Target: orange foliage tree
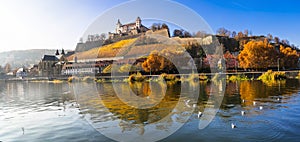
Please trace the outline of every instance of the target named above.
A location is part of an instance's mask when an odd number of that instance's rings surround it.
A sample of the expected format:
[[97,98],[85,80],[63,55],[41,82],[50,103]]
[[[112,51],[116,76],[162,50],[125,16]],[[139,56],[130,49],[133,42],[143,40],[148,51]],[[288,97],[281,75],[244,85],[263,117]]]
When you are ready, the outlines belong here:
[[156,50],[152,51],[151,53],[145,61],[143,62],[142,67],[146,72],[150,72],[167,71],[175,70],[176,68],[174,64],[175,64],[180,67],[186,66],[187,63],[189,58],[187,58],[184,56],[184,52],[180,51],[176,51],[167,49],[165,49],[159,52]]
[[296,50],[294,50],[290,47],[285,47],[281,45],[280,46],[280,66],[287,68],[296,68],[297,66],[299,57]]
[[146,59],[142,65],[142,68],[147,72],[152,72],[150,71],[156,72],[160,70],[161,70],[161,65],[163,61],[161,56],[159,56],[159,53],[156,49],[154,52],[153,50],[149,56],[148,55],[147,61]]
[[239,63],[240,63],[240,67],[244,68],[265,69],[263,68],[273,67],[277,67],[278,60],[280,63],[280,67],[291,68],[296,68],[298,63],[299,55],[298,55],[296,50],[295,50],[290,47],[285,47],[282,45],[280,45],[280,48],[276,50],[276,48],[267,41],[265,39],[264,43],[263,41],[251,41],[244,45],[244,48],[238,57]]
[[259,41],[251,41],[244,45],[244,48],[238,57],[239,63],[240,63],[240,67],[245,68],[264,69],[264,68],[273,67],[276,65],[277,60],[278,56],[278,52],[276,51],[275,47],[267,42]]

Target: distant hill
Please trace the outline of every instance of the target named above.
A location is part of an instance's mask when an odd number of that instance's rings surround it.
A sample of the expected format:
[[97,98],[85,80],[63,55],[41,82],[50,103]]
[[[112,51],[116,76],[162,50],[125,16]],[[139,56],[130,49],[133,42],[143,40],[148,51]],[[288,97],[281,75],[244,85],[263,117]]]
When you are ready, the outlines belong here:
[[21,50],[2,52],[0,54],[0,64],[2,67],[7,63],[9,63],[12,67],[12,69],[23,66],[27,67],[31,64],[38,64],[41,59],[44,55],[45,54],[54,55],[56,51],[57,50],[41,49],[33,49],[31,50]]

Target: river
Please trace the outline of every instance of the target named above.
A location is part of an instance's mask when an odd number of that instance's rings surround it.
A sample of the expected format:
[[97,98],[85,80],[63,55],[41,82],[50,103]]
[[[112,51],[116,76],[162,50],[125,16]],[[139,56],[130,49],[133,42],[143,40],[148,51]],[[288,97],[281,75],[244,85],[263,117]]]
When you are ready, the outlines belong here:
[[[227,82],[224,92],[224,97],[220,103],[220,107],[209,125],[203,129],[198,129],[200,118],[198,115],[199,111],[203,112],[206,106],[210,104],[210,93],[215,91],[212,87],[212,83],[201,82],[199,86],[199,95],[196,102],[190,101],[186,98],[182,98],[181,93],[183,84],[179,83],[169,83],[162,85],[159,83],[153,83],[154,89],[149,87],[149,83],[116,83],[120,90],[122,99],[117,96],[112,83],[66,83],[30,82],[0,82],[0,141],[95,141],[114,141],[110,137],[118,136],[117,140],[123,139],[127,141],[126,137],[150,137],[152,132],[154,133],[158,131],[162,135],[157,135],[157,139],[162,138],[161,141],[297,141],[300,137],[299,133],[300,127],[300,97],[299,93],[300,87],[300,81],[295,79],[289,79],[287,80],[268,84],[256,81]],[[140,98],[152,100],[154,102],[148,103],[135,101],[129,98],[128,102],[124,103],[130,89]],[[232,128],[231,124],[237,125],[235,129]],[[138,109],[135,105],[146,108]],[[179,102],[183,102],[185,107],[181,106]],[[184,84],[188,86],[193,87],[193,84]],[[194,108],[192,110],[183,109],[186,108]],[[139,141],[139,139],[132,139],[132,141]]]

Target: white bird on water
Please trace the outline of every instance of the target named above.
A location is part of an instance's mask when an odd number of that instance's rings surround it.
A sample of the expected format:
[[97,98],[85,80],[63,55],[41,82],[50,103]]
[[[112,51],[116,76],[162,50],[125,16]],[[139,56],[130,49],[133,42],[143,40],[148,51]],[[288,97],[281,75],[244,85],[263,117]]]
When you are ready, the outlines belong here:
[[256,104],[256,102],[254,100],[253,103],[254,107]]
[[198,113],[198,117],[199,119],[202,115],[202,112],[200,110]]
[[233,129],[238,127],[232,123],[231,122],[231,128]]
[[241,115],[244,116],[245,115],[245,111],[241,111]]
[[262,110],[263,108],[263,106],[260,106],[259,109]]
[[278,101],[279,101],[282,99],[280,98],[275,99]]

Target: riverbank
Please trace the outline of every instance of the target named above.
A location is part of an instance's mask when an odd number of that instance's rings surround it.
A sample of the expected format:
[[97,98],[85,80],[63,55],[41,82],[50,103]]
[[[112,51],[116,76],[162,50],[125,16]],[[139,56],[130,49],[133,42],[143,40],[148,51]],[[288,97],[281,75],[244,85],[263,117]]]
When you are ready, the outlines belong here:
[[[126,82],[131,81],[153,81],[161,79],[165,79],[167,81],[186,81],[195,80],[192,78],[195,78],[198,74],[198,80],[202,81],[211,80],[217,75],[225,76],[227,80],[231,81],[242,80],[252,80],[257,79],[263,74],[267,72],[231,72],[229,73],[210,73],[188,74],[172,74],[150,75],[141,75],[140,73],[138,77],[136,74],[129,75],[131,76],[126,75],[114,76],[87,76],[59,77],[55,77],[51,78],[47,77],[38,77],[12,78],[0,79],[0,81],[9,82],[51,82],[58,83],[68,81],[66,82],[71,82],[75,80],[78,81],[92,81],[94,80],[98,82],[107,82],[122,81]],[[287,79],[288,78],[298,78],[300,70],[295,70],[291,71],[279,71],[280,73],[284,73]],[[139,78],[144,78],[142,79],[137,79]]]

